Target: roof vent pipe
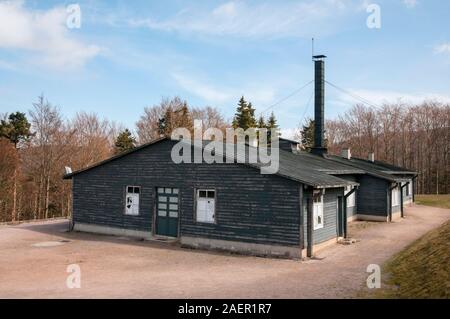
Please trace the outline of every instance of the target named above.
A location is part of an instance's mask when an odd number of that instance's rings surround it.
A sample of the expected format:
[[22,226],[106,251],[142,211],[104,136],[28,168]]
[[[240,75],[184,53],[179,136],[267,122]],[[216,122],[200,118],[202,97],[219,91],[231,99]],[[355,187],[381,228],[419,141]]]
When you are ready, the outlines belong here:
[[349,160],[351,159],[351,152],[349,148],[346,148],[342,150],[341,153],[341,157],[342,157]]
[[375,162],[375,155],[372,151],[370,154],[369,152],[368,159],[370,162]]

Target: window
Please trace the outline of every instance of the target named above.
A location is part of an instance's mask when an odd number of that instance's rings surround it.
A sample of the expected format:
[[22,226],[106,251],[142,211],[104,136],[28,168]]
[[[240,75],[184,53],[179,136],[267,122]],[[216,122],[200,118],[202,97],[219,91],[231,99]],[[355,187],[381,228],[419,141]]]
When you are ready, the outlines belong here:
[[409,182],[408,186],[405,187],[405,196],[407,196],[408,197],[412,195],[412,182],[413,181]]
[[126,215],[131,215],[135,216],[139,215],[139,211],[140,191],[140,187],[134,186],[127,186],[126,191],[125,212]]
[[[355,190],[347,199],[347,206],[348,208],[357,206],[356,205],[356,192]],[[344,194],[347,195],[352,189],[352,187],[351,186],[347,186]]]
[[399,187],[396,187],[396,188],[392,190],[392,207],[399,206],[400,204],[400,196]]
[[313,208],[314,226],[314,230],[320,229],[324,227],[323,200],[323,195],[319,194],[315,194],[313,197]]
[[215,223],[215,190],[199,189],[196,195],[196,221],[203,223]]

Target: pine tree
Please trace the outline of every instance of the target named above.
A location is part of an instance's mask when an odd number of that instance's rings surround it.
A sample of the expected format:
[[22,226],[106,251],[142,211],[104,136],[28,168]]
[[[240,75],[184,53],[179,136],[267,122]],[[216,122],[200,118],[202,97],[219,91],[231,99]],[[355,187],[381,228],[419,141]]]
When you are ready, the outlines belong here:
[[160,136],[169,137],[171,136],[173,130],[177,128],[185,128],[191,131],[193,130],[193,120],[187,102],[181,101],[178,97],[169,102],[174,105],[169,105],[166,110],[163,117],[159,119],[158,129]]
[[314,145],[314,120],[310,119],[308,120],[307,120],[306,124],[302,126],[301,133],[301,148],[305,151],[310,152],[311,149]]
[[277,121],[273,112],[272,112],[267,122],[266,128],[269,129],[274,129],[278,128]]
[[31,125],[26,117],[25,113],[17,112],[9,115],[8,120],[1,120],[0,125],[0,137],[4,137],[8,139],[13,143],[16,148],[21,141],[25,141],[29,139],[33,135],[30,130]]
[[266,128],[266,123],[264,118],[263,115],[260,115],[260,116],[258,120],[258,128]]
[[164,136],[166,137],[170,135],[172,131],[173,123],[173,112],[171,108],[168,108],[165,112],[164,117],[160,118],[158,126],[160,136]]
[[136,140],[128,129],[126,129],[120,133],[117,137],[115,144],[115,154],[119,154],[125,152],[134,148],[136,144]]
[[238,105],[232,124],[233,128],[241,128],[245,130],[249,128],[255,128],[257,125],[255,117],[255,110],[252,106],[252,104],[245,101],[244,97],[242,96],[238,104]]
[[[301,148],[309,153],[314,146],[314,130],[315,124],[314,120],[310,119],[308,120],[307,120],[306,124],[302,126],[301,133]],[[328,144],[328,139],[325,137],[324,143],[326,148]]]
[[[273,112],[272,112],[268,120],[267,119],[266,127],[268,131],[267,132],[267,139],[269,144],[271,144],[272,132],[271,130],[274,129],[278,129],[277,121]],[[280,135],[278,132],[278,136]]]

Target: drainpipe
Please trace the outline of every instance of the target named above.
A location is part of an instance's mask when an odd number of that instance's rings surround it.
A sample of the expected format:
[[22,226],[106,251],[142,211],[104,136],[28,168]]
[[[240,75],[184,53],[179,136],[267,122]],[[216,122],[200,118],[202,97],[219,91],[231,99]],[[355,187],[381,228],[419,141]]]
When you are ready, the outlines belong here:
[[403,196],[403,190],[404,188],[409,186],[410,182],[407,182],[405,185],[401,186],[400,190],[401,196],[401,217],[404,218],[404,213]]
[[356,192],[357,188],[357,186],[354,186],[352,190],[344,196],[344,207],[343,212],[344,222],[343,224],[344,238],[347,239],[347,200],[352,194]]
[[312,257],[313,257],[313,207],[313,201],[314,191],[315,190],[311,189],[311,195],[308,197],[307,202],[307,257],[311,258]]

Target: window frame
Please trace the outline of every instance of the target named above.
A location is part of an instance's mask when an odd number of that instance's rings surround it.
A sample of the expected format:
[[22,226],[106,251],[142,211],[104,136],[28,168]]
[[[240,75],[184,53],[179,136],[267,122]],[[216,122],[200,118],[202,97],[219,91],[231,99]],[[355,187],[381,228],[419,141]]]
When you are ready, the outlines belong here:
[[[318,195],[313,195],[312,202],[313,200],[313,229],[314,231],[319,230],[324,228],[324,197],[323,193]],[[321,223],[316,222],[318,221],[319,214],[320,212],[321,219]],[[320,197],[320,202],[315,202],[315,198],[318,198],[316,197]],[[316,212],[316,207],[319,207],[317,206],[321,207],[321,210]],[[320,205],[315,205],[318,204]]]
[[406,197],[410,197],[412,194],[411,188],[412,184],[412,182],[408,182],[408,184],[409,185],[405,186],[405,195]]
[[398,186],[391,190],[391,207],[395,207],[400,206],[400,200],[401,202],[400,195],[401,189],[400,191]]
[[[125,188],[125,194],[124,199],[125,197],[124,210],[124,215],[127,216],[140,216],[141,200],[142,188],[141,186],[133,185],[126,185]],[[137,214],[133,214],[127,213],[127,198],[128,194],[134,194],[138,195],[138,207]],[[133,189],[133,193],[129,193],[128,190],[131,186]],[[137,187],[138,191],[136,194],[135,190]]]
[[[198,224],[202,224],[213,225],[217,224],[217,192],[216,188],[195,188],[194,191],[194,215],[193,213],[194,218],[194,222]],[[203,198],[207,199],[209,198],[214,200],[214,202],[213,221],[199,221],[198,218],[197,210],[198,206],[198,202],[200,191],[206,191],[206,197],[200,197]],[[208,192],[214,192],[214,197],[212,198],[208,197]]]

